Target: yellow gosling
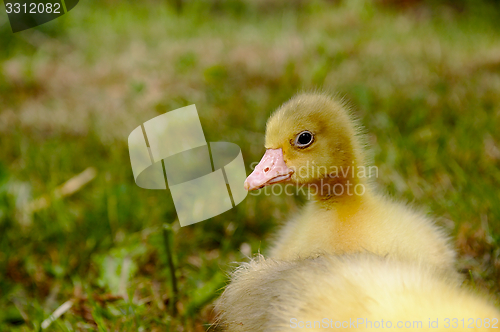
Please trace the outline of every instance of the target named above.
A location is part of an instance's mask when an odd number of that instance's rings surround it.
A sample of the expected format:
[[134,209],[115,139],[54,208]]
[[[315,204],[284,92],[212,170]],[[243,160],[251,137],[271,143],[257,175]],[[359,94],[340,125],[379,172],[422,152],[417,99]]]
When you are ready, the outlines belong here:
[[366,165],[365,144],[359,126],[343,103],[323,94],[299,94],[280,107],[268,120],[265,141],[266,153],[251,175],[245,181],[246,190],[254,190],[276,183],[292,184],[309,187],[313,199],[296,215],[292,216],[278,234],[269,256],[281,260],[292,260],[327,254],[340,254],[360,252],[368,252],[408,261],[424,262],[437,268],[454,271],[455,254],[444,232],[434,224],[434,220],[404,204],[396,202],[377,192],[370,182]]

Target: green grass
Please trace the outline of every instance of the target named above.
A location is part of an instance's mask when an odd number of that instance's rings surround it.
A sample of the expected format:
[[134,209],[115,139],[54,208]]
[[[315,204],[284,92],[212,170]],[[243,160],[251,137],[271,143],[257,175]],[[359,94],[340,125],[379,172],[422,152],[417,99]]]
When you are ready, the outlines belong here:
[[[169,191],[141,190],[133,181],[127,146],[127,135],[139,124],[161,113],[196,103],[208,141],[231,141],[241,146],[247,167],[262,156],[265,123],[271,111],[298,91],[321,88],[349,98],[367,132],[375,163],[379,168],[378,185],[396,198],[411,201],[431,212],[452,235],[460,254],[459,267],[477,288],[499,295],[500,265],[500,57],[498,14],[489,7],[474,7],[462,12],[443,6],[420,6],[402,10],[365,1],[285,3],[209,2],[186,5],[179,15],[165,3],[151,2],[144,4],[85,1],[56,21],[13,35],[7,26],[5,13],[0,14],[0,64],[0,331],[39,331],[41,324],[65,301],[72,300],[74,306],[51,324],[48,330],[155,331],[204,331],[213,320],[212,303],[227,281],[226,273],[245,256],[239,251],[264,252],[275,229],[305,198],[248,196],[237,208],[197,225],[179,228]],[[54,192],[55,188],[90,166],[98,171],[95,179],[72,196],[51,199],[48,207],[31,214],[22,213],[26,203]],[[171,246],[179,299],[173,304],[172,277],[166,247]]]

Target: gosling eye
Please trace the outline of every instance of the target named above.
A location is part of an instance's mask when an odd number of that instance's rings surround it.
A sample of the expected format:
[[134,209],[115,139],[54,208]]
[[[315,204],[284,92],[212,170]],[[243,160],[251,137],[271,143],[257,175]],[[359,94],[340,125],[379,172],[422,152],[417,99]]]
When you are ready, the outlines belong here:
[[314,136],[311,132],[306,130],[298,134],[296,137],[294,145],[300,148],[304,148],[310,145],[314,140]]

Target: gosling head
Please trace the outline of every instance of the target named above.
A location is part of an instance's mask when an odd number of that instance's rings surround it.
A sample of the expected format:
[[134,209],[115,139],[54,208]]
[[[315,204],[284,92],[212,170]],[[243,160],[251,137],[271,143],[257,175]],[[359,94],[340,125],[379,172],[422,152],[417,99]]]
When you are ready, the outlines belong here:
[[354,168],[363,165],[362,145],[359,138],[357,126],[343,103],[323,94],[308,93],[296,96],[281,106],[267,121],[265,143],[266,151],[263,157],[245,182],[245,189],[250,190],[260,189],[265,186],[282,182],[293,182],[297,184],[344,184],[348,181],[355,185],[361,181]]

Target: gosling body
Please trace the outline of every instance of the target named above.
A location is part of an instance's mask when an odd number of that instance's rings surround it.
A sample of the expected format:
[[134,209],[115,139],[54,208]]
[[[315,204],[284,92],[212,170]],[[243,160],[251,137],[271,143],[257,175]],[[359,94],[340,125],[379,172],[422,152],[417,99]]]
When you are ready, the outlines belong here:
[[322,331],[330,329],[369,331],[385,328],[409,331],[483,331],[499,326],[500,313],[492,304],[477,294],[467,289],[456,287],[454,278],[427,265],[390,259],[371,254],[327,255],[303,260],[281,261],[259,257],[241,266],[233,273],[232,280],[218,301],[216,309],[219,313],[219,323],[225,330],[235,332],[280,332],[301,330],[312,331]]

